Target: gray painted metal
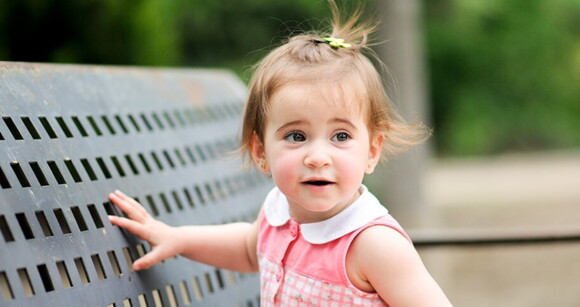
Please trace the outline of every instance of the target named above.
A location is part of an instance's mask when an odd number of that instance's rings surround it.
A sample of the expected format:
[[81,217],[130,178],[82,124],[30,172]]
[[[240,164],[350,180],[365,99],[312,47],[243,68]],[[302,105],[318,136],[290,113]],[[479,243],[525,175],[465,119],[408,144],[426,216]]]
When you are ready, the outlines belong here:
[[255,274],[241,274],[193,262],[179,256],[169,259],[145,271],[133,272],[130,263],[150,249],[147,243],[109,223],[106,215],[121,214],[106,201],[109,192],[119,189],[136,198],[158,219],[173,225],[218,223],[253,220],[265,195],[273,184],[257,172],[243,170],[238,158],[228,155],[237,145],[240,115],[246,90],[243,84],[229,72],[212,70],[148,69],[141,68],[13,63],[0,62],[0,306],[259,306],[259,280]]

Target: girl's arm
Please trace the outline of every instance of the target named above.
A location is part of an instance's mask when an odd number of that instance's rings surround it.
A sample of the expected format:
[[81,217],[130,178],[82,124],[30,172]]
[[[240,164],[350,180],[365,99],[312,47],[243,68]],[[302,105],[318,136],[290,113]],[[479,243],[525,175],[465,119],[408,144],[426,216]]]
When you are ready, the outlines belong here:
[[153,250],[133,263],[133,270],[145,269],[163,260],[179,254],[193,260],[214,266],[236,271],[253,272],[258,270],[256,250],[258,226],[258,220],[253,223],[236,223],[220,225],[171,227],[166,224],[152,218],[144,208],[138,202],[119,191],[109,194],[109,199],[126,214],[128,218],[109,216],[111,223],[127,230],[150,244]]
[[383,226],[374,226],[365,230],[358,235],[348,252],[347,261],[347,268],[351,266],[354,278],[350,279],[356,284],[357,280],[369,290],[375,290],[390,306],[452,306],[439,286],[428,272],[412,244],[402,235],[397,231],[391,228]]

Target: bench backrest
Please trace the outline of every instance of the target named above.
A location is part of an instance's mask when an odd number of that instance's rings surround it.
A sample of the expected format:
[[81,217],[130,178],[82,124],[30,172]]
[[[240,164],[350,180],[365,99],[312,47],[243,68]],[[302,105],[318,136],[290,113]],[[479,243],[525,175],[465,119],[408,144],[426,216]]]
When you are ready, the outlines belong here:
[[148,69],[139,68],[13,63],[0,63],[0,253],[0,306],[259,306],[259,282],[256,275],[236,273],[193,262],[179,256],[141,272],[131,271],[131,262],[151,248],[146,243],[110,224],[106,215],[121,214],[106,200],[109,192],[119,189],[136,198],[158,219],[173,225],[218,223],[254,220],[266,193],[271,187],[271,182],[256,172],[242,169],[240,159],[229,154],[237,145],[240,115],[246,90],[243,84],[231,73],[213,70]]

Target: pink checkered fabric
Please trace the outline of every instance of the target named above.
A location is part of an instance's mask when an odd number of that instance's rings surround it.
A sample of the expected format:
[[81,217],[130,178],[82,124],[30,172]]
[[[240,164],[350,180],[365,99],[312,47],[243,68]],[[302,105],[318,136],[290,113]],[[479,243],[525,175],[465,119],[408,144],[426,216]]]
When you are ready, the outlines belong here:
[[[300,274],[291,270],[285,270],[281,267],[262,258],[260,262],[261,272],[261,306],[319,306],[323,307],[366,306],[370,307],[379,306],[389,306],[375,293],[367,293],[359,290],[353,287],[341,285],[333,284]],[[283,276],[279,278],[281,271]]]
[[351,244],[358,234],[369,227],[376,226],[386,226],[394,229],[410,240],[401,227],[371,193],[363,187],[363,192],[359,198],[345,210],[328,220],[309,224],[298,224],[288,215],[288,205],[284,195],[275,188],[266,198],[258,236],[258,255],[261,277],[261,306],[388,306],[377,293],[368,293],[357,288],[350,282],[346,269],[346,255]]

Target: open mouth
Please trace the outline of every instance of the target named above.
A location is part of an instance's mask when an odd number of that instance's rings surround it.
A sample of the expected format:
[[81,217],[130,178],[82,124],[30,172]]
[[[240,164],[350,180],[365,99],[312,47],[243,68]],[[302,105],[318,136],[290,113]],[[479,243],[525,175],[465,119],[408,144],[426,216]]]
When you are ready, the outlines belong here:
[[319,180],[315,180],[313,181],[306,181],[305,184],[319,186],[323,186],[332,184],[332,182],[328,181]]

